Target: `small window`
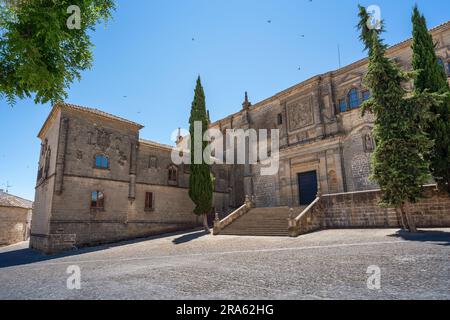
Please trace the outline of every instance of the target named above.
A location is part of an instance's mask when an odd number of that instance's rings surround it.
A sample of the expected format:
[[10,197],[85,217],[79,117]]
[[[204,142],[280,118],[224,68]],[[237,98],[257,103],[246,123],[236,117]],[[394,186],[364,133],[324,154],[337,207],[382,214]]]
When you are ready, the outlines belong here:
[[363,91],[362,95],[363,99],[363,101],[365,101],[369,99],[370,99],[371,95],[370,91],[368,90],[364,91]]
[[353,88],[355,89],[351,89],[348,95],[349,101],[349,105],[350,109],[355,109],[359,107],[360,103],[359,96],[358,98],[358,93],[357,89]]
[[153,202],[153,193],[151,192],[146,192],[145,199],[145,210],[148,211],[152,211],[154,209]]
[[278,121],[278,125],[282,125],[283,123],[283,117],[281,113],[279,115],[278,113],[277,121],[278,119],[277,123]]
[[347,106],[346,99],[340,99],[339,102],[339,109],[341,113],[342,111],[342,113],[347,111]]
[[445,72],[445,66],[443,60],[439,58],[438,60],[438,64],[444,69]]
[[91,208],[96,209],[104,209],[104,202],[105,198],[103,193],[99,191],[95,191],[91,193]]
[[178,180],[178,176],[177,175],[178,171],[176,167],[174,166],[170,166],[168,170],[168,180],[170,184],[176,184]]
[[95,158],[95,167],[101,169],[109,169],[109,159],[106,157],[102,155],[96,155]]
[[450,62],[447,63],[448,74],[450,74]]

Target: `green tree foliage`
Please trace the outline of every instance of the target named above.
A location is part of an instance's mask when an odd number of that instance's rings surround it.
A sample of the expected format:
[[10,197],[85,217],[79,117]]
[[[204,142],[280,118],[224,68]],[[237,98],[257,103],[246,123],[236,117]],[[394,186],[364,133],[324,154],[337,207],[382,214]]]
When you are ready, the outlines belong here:
[[371,178],[379,184],[382,192],[382,204],[400,210],[403,226],[412,231],[416,230],[414,222],[408,210],[408,203],[417,201],[422,195],[423,185],[429,180],[429,163],[424,156],[432,148],[432,143],[424,131],[425,124],[429,119],[428,108],[437,101],[435,96],[427,94],[419,94],[409,95],[401,85],[410,79],[411,75],[404,72],[390,59],[386,55],[386,46],[380,38],[383,29],[377,30],[361,27],[366,26],[366,22],[369,17],[365,8],[360,6],[360,22],[361,38],[369,51],[369,63],[368,72],[364,80],[366,86],[372,91],[372,97],[362,105],[363,115],[367,110],[374,115],[374,137],[376,144],[376,148],[372,158],[372,171]]
[[431,164],[431,171],[433,176],[438,183],[441,189],[446,189],[450,194],[450,92],[446,74],[443,68],[439,65],[435,50],[435,45],[432,37],[428,30],[425,17],[421,14],[416,5],[412,14],[413,31],[413,59],[412,63],[416,76],[414,86],[416,91],[420,93],[427,92],[432,92],[444,94],[442,103],[431,107],[431,112],[435,115],[428,124],[426,130],[430,137],[435,143],[434,147],[428,157]]
[[[196,215],[203,216],[203,222],[205,230],[209,231],[207,220],[207,214],[211,212],[213,199],[214,183],[213,177],[212,177],[210,165],[207,164],[203,156],[203,151],[207,147],[208,142],[203,141],[203,135],[208,129],[208,115],[206,109],[205,97],[200,77],[198,77],[196,85],[194,99],[192,103],[190,119],[191,155],[190,175],[189,184],[189,195],[195,206],[194,212]],[[202,152],[202,164],[195,164],[195,138],[194,129],[195,122],[201,123],[202,131],[200,138],[202,141],[197,143],[201,144],[202,148],[196,152]]]
[[[115,7],[114,0],[1,0],[0,9],[0,98],[6,98],[12,106],[17,98],[29,98],[33,96],[36,103],[58,102],[64,100],[67,96],[66,91],[75,79],[80,80],[81,72],[91,68],[93,60],[92,46],[89,33],[94,30],[97,23],[108,20]],[[67,13],[69,6],[77,5],[80,10],[80,20],[81,24],[79,29],[69,29],[67,25],[72,12]]]

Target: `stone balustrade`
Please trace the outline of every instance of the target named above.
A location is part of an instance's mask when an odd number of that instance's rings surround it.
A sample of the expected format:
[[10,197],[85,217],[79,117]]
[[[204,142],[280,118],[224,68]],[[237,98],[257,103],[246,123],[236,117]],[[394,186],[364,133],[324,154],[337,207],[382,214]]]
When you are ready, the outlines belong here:
[[235,221],[235,220],[249,212],[254,206],[254,203],[251,201],[249,196],[246,196],[246,199],[244,205],[243,205],[222,220],[219,219],[219,215],[217,213],[214,223],[213,231],[213,235],[217,235],[220,234],[221,230],[228,226]]

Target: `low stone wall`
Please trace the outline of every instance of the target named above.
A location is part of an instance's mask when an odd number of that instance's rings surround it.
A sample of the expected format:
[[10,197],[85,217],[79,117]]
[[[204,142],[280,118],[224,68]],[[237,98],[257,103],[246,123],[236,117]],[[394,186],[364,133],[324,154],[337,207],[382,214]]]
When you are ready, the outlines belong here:
[[[119,222],[77,222],[71,221],[51,223],[51,234],[47,235],[36,235],[32,234],[30,240],[30,247],[48,254],[53,254],[81,247],[98,245],[139,238],[169,233],[179,231],[189,230],[201,225],[195,221],[190,222],[170,223],[138,222],[121,223]],[[57,230],[64,230],[64,234],[59,234]]]
[[[321,227],[325,229],[328,228],[396,228],[401,227],[400,215],[393,208],[384,208],[378,205],[382,193],[378,190],[373,191],[368,191],[329,195],[324,195],[321,200],[321,204],[323,209],[321,215]],[[425,198],[417,203],[408,206],[416,223],[417,227],[425,228],[440,227],[450,227],[450,196],[446,193],[440,192],[433,186],[427,186],[425,192]]]

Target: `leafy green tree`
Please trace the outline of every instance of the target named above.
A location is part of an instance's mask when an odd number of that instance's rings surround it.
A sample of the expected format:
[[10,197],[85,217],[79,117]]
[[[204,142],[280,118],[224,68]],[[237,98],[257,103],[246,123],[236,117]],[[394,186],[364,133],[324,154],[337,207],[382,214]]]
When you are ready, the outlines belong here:
[[[191,155],[190,175],[189,184],[189,195],[195,206],[194,213],[199,216],[203,216],[203,226],[208,233],[210,232],[207,219],[207,215],[210,213],[213,206],[213,201],[214,181],[210,167],[205,160],[203,152],[208,145],[208,141],[203,141],[203,135],[208,129],[209,120],[206,108],[205,97],[200,77],[198,77],[196,86],[194,99],[192,103],[190,119]],[[202,134],[198,137],[195,136],[195,123],[201,124]],[[201,146],[201,150],[197,150],[195,150],[197,144]],[[202,157],[196,161],[196,151],[197,151],[197,155]],[[202,140],[200,141],[195,141],[196,137]]]
[[429,163],[424,156],[432,148],[432,143],[424,131],[425,124],[429,119],[428,108],[437,101],[434,95],[418,93],[409,96],[401,84],[411,79],[411,75],[404,72],[390,59],[386,55],[386,46],[380,38],[384,28],[377,30],[368,28],[366,22],[370,18],[365,8],[360,6],[359,16],[360,20],[361,39],[369,51],[369,63],[368,72],[364,80],[366,85],[371,91],[372,97],[363,104],[362,109],[363,114],[368,111],[374,115],[374,137],[376,144],[376,148],[372,157],[372,171],[371,178],[379,184],[382,192],[381,204],[386,206],[393,207],[400,211],[403,227],[415,233],[416,229],[415,223],[408,209],[408,204],[416,201],[422,196],[423,186],[429,179]]
[[94,30],[97,23],[111,19],[111,14],[115,7],[114,0],[4,0],[0,5],[0,98],[6,98],[9,104],[13,105],[18,97],[20,99],[33,97],[36,103],[58,102],[64,100],[67,96],[66,91],[75,79],[80,80],[82,71],[91,68],[93,60],[92,46],[89,33]]
[[418,7],[415,5],[412,16],[413,30],[413,58],[412,63],[416,76],[414,85],[416,92],[432,92],[445,94],[442,103],[432,107],[431,112],[435,115],[428,124],[426,130],[430,137],[435,143],[434,147],[428,157],[431,164],[431,171],[441,190],[447,190],[450,194],[450,91],[445,72],[443,68],[439,65],[435,50],[435,45],[432,37],[428,30],[425,17],[419,11]]

